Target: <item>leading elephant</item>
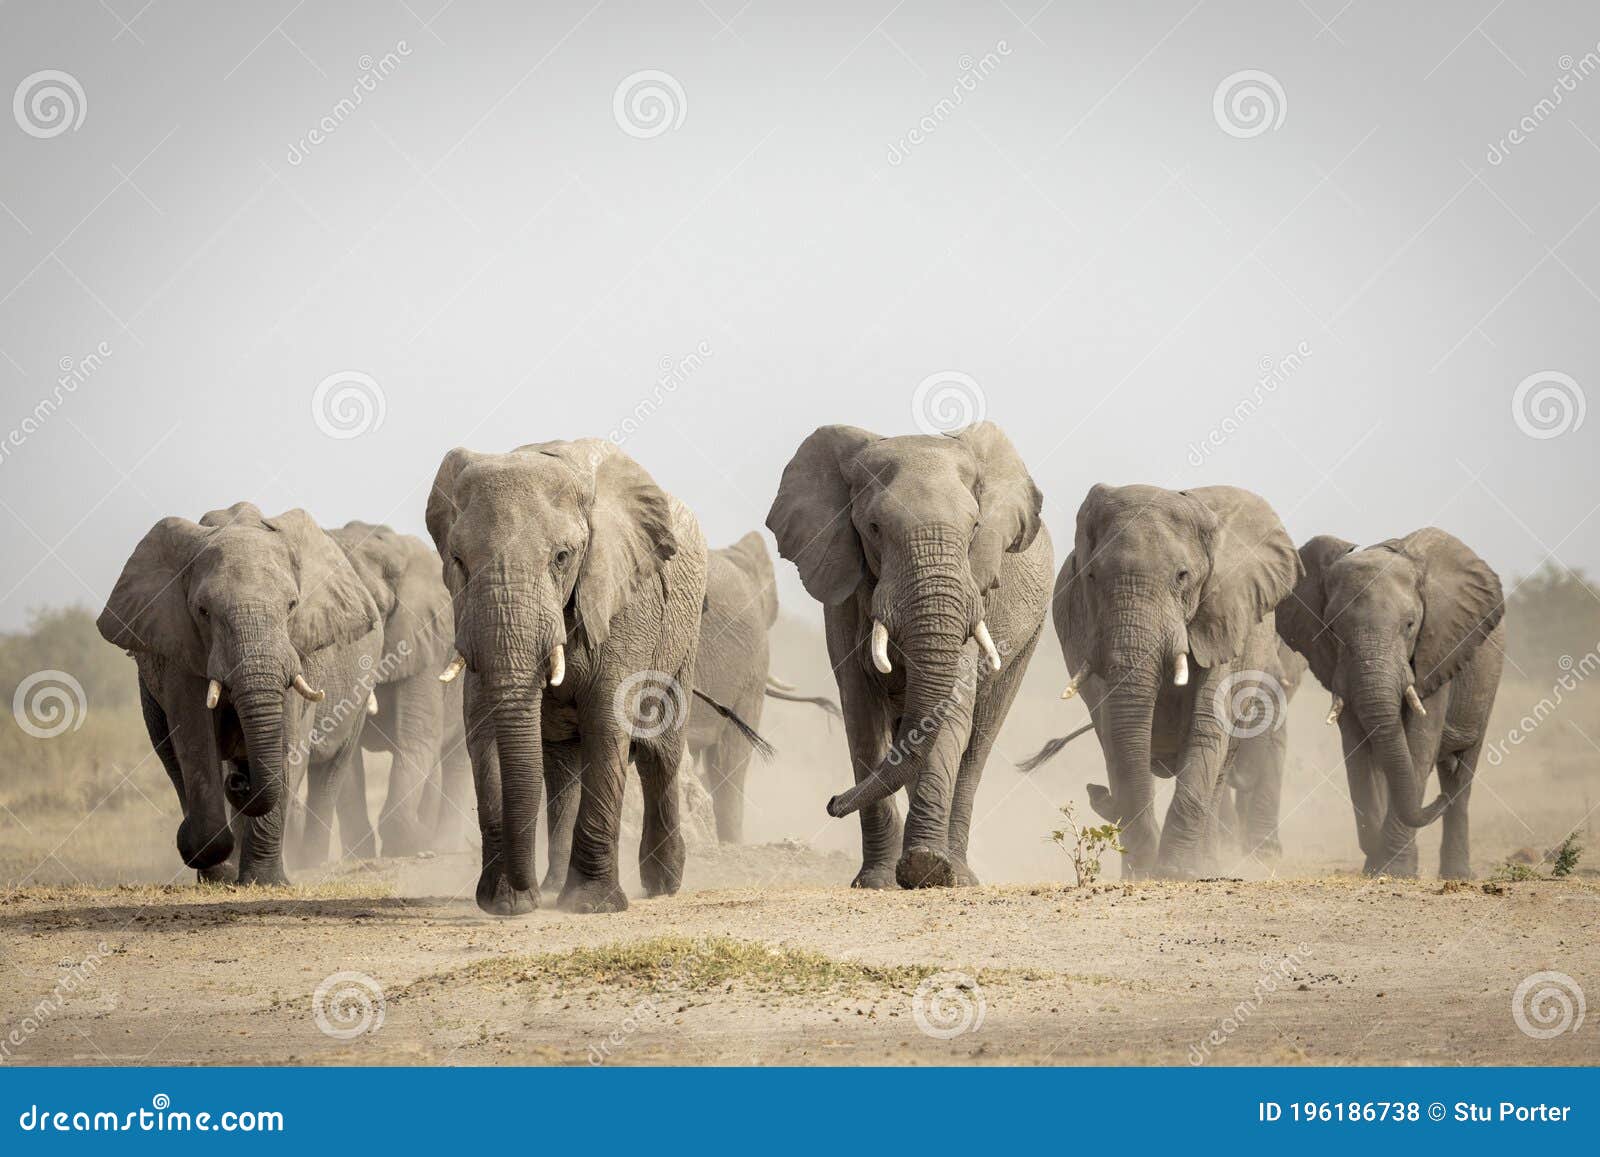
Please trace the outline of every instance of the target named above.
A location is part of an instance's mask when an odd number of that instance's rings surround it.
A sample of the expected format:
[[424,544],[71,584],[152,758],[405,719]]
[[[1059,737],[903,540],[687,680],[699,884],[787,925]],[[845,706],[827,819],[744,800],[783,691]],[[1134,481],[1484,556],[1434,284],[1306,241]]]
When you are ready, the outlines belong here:
[[[1106,758],[1109,786],[1089,785],[1090,803],[1099,815],[1123,826],[1124,875],[1198,876],[1215,871],[1220,796],[1231,760],[1249,729],[1248,704],[1276,655],[1273,611],[1301,574],[1299,558],[1277,515],[1261,497],[1240,488],[1218,486],[1176,491],[1148,485],[1095,485],[1078,510],[1074,546],[1056,579],[1053,619],[1071,677],[1064,699],[1081,691]],[[1154,775],[1176,778],[1164,825],[1154,815]]]
[[[1427,528],[1363,549],[1332,535],[1313,538],[1300,549],[1305,575],[1278,610],[1277,629],[1288,644],[1305,657],[1315,678],[1334,695],[1328,721],[1340,727],[1350,792],[1367,873],[1414,876],[1419,872],[1414,831],[1444,814],[1440,876],[1465,879],[1471,875],[1468,816],[1471,787],[1504,663],[1504,598],[1499,576],[1462,541],[1438,528]],[[1424,807],[1422,799],[1429,772],[1437,768],[1442,794]]]
[[[837,716],[839,708],[826,698],[804,696],[771,674],[768,635],[778,615],[778,603],[771,559],[762,536],[752,531],[730,546],[708,551],[706,589],[696,670],[697,685],[714,701],[728,706],[752,729],[760,726],[764,697],[811,704]],[[713,802],[718,840],[728,843],[742,843],[746,777],[754,749],[744,732],[707,702],[697,699],[692,706],[687,740],[690,757],[699,763]]]
[[[807,592],[823,604],[828,652],[837,677],[855,786],[830,800],[827,811],[836,818],[861,811],[863,864],[852,886],[878,888],[976,884],[968,859],[971,815],[983,768],[1043,627],[1052,551],[1040,518],[1042,495],[1010,441],[994,423],[980,422],[954,434],[883,437],[853,426],[824,425],[804,440],[787,466],[767,520],[782,556],[795,564]],[[903,828],[892,794],[905,787],[911,803]]]
[[498,454],[452,449],[439,465],[425,515],[453,601],[457,655],[442,675],[451,679],[465,670],[465,720],[482,836],[482,867],[475,896],[482,910],[506,916],[537,908],[541,889],[535,873],[535,835],[542,790],[549,782],[552,833],[566,827],[557,809],[577,807],[570,856],[552,851],[552,869],[563,863],[559,906],[579,912],[625,910],[617,860],[624,775],[631,756],[638,766],[645,801],[639,872],[649,895],[672,894],[680,887],[684,858],[676,778],[683,751],[706,573],[706,549],[698,524],[686,507],[665,493],[639,465],[606,440],[541,442]]
[[[176,843],[185,863],[213,878],[237,849],[239,883],[285,883],[282,843],[286,806],[300,773],[336,783],[357,750],[382,637],[377,607],[338,546],[302,509],[265,518],[254,504],[243,503],[208,513],[197,523],[178,517],[163,518],[142,539],[125,564],[96,626],[107,641],[132,653],[137,663],[141,707],[151,741],[179,796],[183,813]],[[240,816],[237,834],[229,810]]]

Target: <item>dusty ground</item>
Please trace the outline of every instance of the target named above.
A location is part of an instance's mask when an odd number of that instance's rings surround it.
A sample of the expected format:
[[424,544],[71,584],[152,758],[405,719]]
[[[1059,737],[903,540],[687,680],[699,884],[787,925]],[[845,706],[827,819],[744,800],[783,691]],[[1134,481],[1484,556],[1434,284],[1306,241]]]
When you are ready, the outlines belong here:
[[[1593,1020],[1548,1041],[1527,1037],[1512,1018],[1513,991],[1530,973],[1557,970],[1600,993],[1600,884],[1592,879],[1456,885],[1332,876],[1315,879],[1095,886],[1004,885],[957,891],[868,893],[848,891],[849,859],[770,844],[698,858],[681,897],[636,901],[626,914],[580,917],[545,910],[510,922],[482,917],[457,887],[473,875],[469,856],[359,864],[306,886],[265,893],[187,885],[18,889],[0,901],[0,937],[8,964],[0,981],[0,1022],[24,1030],[13,1063],[718,1063],[730,1064],[949,1063],[1600,1063],[1600,1028]],[[322,1017],[333,1031],[369,1030],[344,1040],[319,1028],[314,993],[324,978],[346,971],[371,978],[334,983]],[[716,886],[758,875],[761,888]]]

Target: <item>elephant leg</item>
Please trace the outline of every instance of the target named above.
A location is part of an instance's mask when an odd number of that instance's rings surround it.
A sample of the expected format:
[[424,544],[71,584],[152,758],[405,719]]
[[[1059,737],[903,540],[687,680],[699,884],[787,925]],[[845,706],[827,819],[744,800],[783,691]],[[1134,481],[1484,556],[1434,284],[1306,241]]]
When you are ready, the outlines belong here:
[[432,831],[434,848],[441,852],[455,852],[466,848],[466,834],[472,815],[472,770],[465,735],[460,688],[457,684],[446,685],[442,703],[441,739],[438,766],[438,797]]
[[[373,859],[378,854],[378,846],[370,820],[367,799],[367,788],[363,750],[358,740],[338,775],[336,802],[338,824],[343,856],[352,859]],[[389,854],[389,847],[386,841],[383,847],[384,854]]]
[[407,856],[424,850],[428,841],[418,818],[424,785],[437,773],[443,717],[443,688],[430,671],[377,689],[381,707],[377,720],[392,721],[393,730],[388,738],[394,752],[386,797],[380,813],[379,832],[384,856]]
[[1156,875],[1180,878],[1192,878],[1215,872],[1216,811],[1230,753],[1230,739],[1216,706],[1216,689],[1231,670],[1227,665],[1204,668],[1196,686],[1188,736],[1178,762],[1174,793],[1161,831]]
[[578,806],[567,878],[557,903],[563,910],[589,913],[624,911],[629,904],[619,882],[618,861],[622,799],[630,746],[629,736],[618,732],[610,712],[611,692],[597,696],[605,705],[601,717],[582,720],[591,726],[580,740],[582,794]]
[[[832,628],[828,631],[829,655],[837,677],[853,780],[858,783],[872,773],[887,755],[892,738],[888,708],[858,666],[858,660],[847,645],[837,645]],[[852,881],[853,888],[897,888],[896,864],[903,848],[903,829],[894,795],[859,810],[862,838],[862,866]]]
[[1007,667],[993,678],[982,683],[976,696],[971,734],[957,774],[949,828],[949,844],[955,884],[959,886],[975,886],[980,882],[969,865],[970,830],[976,795],[987,760],[1022,682],[1025,671],[1042,631],[1040,627],[1020,650],[1009,659]]
[[544,744],[544,771],[546,786],[546,807],[548,838],[548,869],[541,886],[542,891],[559,895],[565,885],[570,864],[574,833],[582,791],[580,740]]
[[[963,666],[950,699],[944,705],[943,719],[933,722],[934,731],[921,741],[932,746],[915,781],[909,787],[911,800],[905,824],[904,850],[896,866],[896,881],[905,888],[954,886],[957,882],[956,858],[951,846],[952,815],[956,796],[956,784],[966,751],[974,736],[977,645],[969,642]],[[931,721],[917,721],[916,726],[926,729]],[[970,824],[970,802],[966,820]],[[971,786],[976,791],[976,775]]]
[[1476,765],[1483,745],[1481,740],[1469,750],[1442,758],[1438,765],[1441,788],[1451,802],[1444,813],[1439,875],[1445,879],[1471,879],[1468,809]]
[[1386,793],[1365,735],[1347,713],[1339,722],[1348,785],[1359,845],[1365,858],[1364,872],[1375,874],[1374,868],[1380,852],[1382,827],[1386,810]]
[[640,876],[648,896],[675,895],[681,886],[686,850],[680,827],[680,797],[678,777],[684,746],[681,730],[675,730],[655,739],[638,743],[635,762],[640,777],[643,799],[643,819],[639,853]]
[[306,772],[306,799],[297,852],[294,858],[297,870],[322,864],[329,859],[336,804],[330,766],[312,765]]
[[704,782],[712,798],[719,842],[729,844],[742,844],[746,781],[753,753],[749,744],[731,726],[727,726],[712,745],[704,753]]
[[[187,818],[189,810],[180,758],[166,714],[141,677],[139,683],[141,712],[153,747],[177,794],[183,814]],[[236,864],[229,864],[229,858],[238,846],[231,832],[231,825],[225,824],[231,833],[225,839],[229,849],[220,862],[196,870],[198,883],[218,883],[233,882],[237,873]]]
[[1287,755],[1287,728],[1280,727],[1261,737],[1260,762],[1253,788],[1245,799],[1246,806],[1239,812],[1245,852],[1260,858],[1276,861],[1282,854],[1279,830],[1283,782]]

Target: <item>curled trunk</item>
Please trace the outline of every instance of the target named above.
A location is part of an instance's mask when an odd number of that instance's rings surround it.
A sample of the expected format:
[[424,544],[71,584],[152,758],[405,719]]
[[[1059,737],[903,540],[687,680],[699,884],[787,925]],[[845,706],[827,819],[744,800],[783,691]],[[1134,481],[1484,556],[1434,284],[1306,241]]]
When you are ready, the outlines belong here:
[[258,688],[236,692],[233,701],[244,737],[248,760],[249,782],[241,799],[236,792],[232,801],[238,810],[249,816],[265,816],[275,809],[283,796],[284,769],[283,714],[284,695],[281,689]]
[[1442,795],[1426,806],[1422,806],[1423,783],[1416,772],[1401,717],[1400,692],[1397,688],[1391,697],[1386,691],[1365,694],[1356,701],[1356,708],[1367,731],[1374,756],[1382,770],[1388,786],[1388,806],[1393,815],[1409,827],[1420,828],[1430,825],[1448,806],[1448,798]]

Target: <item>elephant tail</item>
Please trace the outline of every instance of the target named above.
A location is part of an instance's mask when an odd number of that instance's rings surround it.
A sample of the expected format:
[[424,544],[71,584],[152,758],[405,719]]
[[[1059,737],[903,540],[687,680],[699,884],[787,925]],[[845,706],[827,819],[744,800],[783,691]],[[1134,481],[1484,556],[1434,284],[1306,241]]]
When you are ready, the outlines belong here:
[[708,704],[722,717],[728,721],[738,730],[740,734],[764,760],[770,760],[776,755],[776,748],[730,708],[720,703],[696,687],[693,692],[695,696]]
[[817,707],[834,718],[842,718],[842,712],[839,707],[833,700],[820,696],[814,697],[797,694],[795,686],[773,676],[769,676],[764,692],[766,696],[783,701],[809,704]]
[[1019,771],[1031,772],[1055,756],[1072,740],[1092,730],[1094,725],[1090,722],[1065,736],[1052,739],[1045,743],[1039,751],[1016,765]]

